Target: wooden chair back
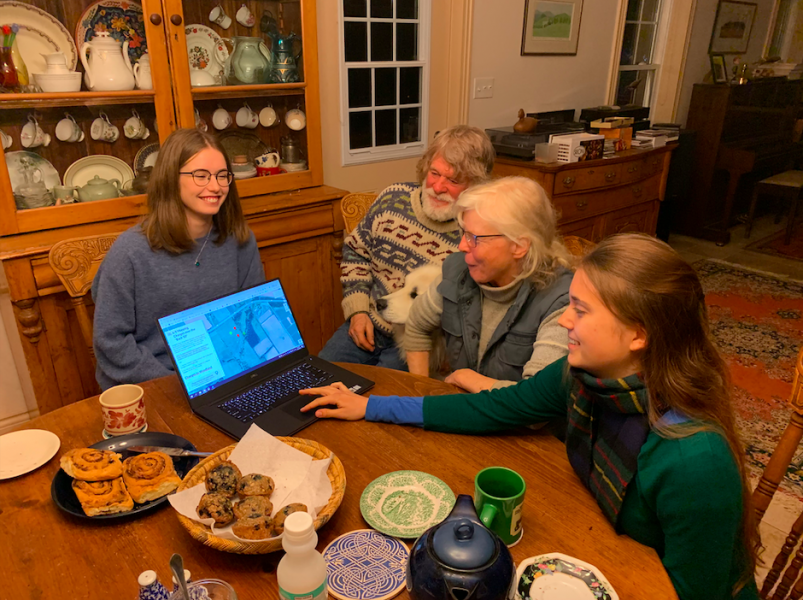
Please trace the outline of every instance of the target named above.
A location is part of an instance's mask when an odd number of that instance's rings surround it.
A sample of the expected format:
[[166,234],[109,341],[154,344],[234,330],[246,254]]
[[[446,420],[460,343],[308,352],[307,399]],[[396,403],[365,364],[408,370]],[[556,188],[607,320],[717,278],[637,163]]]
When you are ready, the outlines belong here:
[[564,244],[571,254],[577,257],[581,258],[590,252],[596,245],[595,243],[577,236],[568,235],[563,237]]
[[[789,402],[793,411],[789,423],[783,433],[752,496],[752,503],[758,521],[762,518],[783,478],[786,474],[803,436],[803,348],[797,358],[793,387]],[[783,600],[787,598],[800,598],[803,593],[803,577],[799,577],[800,568],[803,564],[803,547],[797,550],[795,557],[787,569],[789,558],[797,545],[803,531],[803,510],[792,527],[786,539],[762,585],[760,596],[764,599]],[[782,578],[771,597],[770,594],[779,578]]]
[[59,241],[51,247],[49,254],[49,263],[70,296],[77,318],[83,340],[89,351],[94,362],[93,337],[93,326],[85,300],[100,265],[109,250],[119,234],[103,234]]
[[341,211],[345,224],[345,233],[348,234],[353,230],[366,214],[368,209],[376,199],[378,194],[374,193],[350,193],[341,199]]

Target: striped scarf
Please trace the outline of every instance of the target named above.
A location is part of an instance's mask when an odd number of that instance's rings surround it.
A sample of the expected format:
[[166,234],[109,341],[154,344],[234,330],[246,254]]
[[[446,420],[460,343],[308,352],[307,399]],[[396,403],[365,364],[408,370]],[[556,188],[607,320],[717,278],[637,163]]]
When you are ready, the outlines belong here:
[[598,379],[582,370],[571,368],[570,373],[573,379],[566,437],[567,455],[574,470],[596,498],[597,502],[610,522],[615,525],[622,505],[627,486],[632,480],[636,472],[639,452],[651,428],[646,414],[648,398],[647,390],[644,382],[638,374],[622,379]]

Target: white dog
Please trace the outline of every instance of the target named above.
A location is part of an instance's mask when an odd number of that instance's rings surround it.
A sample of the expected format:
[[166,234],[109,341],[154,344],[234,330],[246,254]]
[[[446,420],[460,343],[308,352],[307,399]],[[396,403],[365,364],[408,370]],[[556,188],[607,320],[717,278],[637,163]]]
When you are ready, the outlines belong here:
[[[428,264],[417,268],[407,274],[403,287],[377,300],[377,308],[383,318],[394,326],[393,335],[402,360],[406,361],[406,353],[403,347],[405,325],[415,298],[426,291],[442,270],[440,265]],[[430,354],[430,374],[435,375],[440,371],[445,355],[445,349],[440,328],[433,335],[433,348]]]

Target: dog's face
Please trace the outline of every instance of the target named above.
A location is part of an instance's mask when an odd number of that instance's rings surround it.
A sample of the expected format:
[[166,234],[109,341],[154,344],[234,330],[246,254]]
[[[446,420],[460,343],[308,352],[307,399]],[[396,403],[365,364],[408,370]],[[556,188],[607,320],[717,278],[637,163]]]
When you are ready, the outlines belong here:
[[377,308],[383,318],[390,323],[397,324],[405,324],[415,298],[426,291],[432,282],[441,272],[441,267],[436,265],[426,265],[413,270],[407,274],[403,287],[377,300]]

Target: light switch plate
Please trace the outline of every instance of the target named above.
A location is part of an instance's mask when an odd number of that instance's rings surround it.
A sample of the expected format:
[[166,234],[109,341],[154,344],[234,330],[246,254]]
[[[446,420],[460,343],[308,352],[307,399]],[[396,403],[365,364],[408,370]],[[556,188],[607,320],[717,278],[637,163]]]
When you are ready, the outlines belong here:
[[474,91],[473,98],[476,99],[493,98],[494,78],[474,78]]

